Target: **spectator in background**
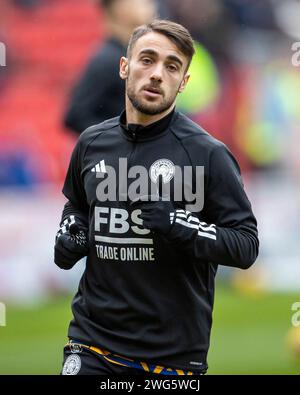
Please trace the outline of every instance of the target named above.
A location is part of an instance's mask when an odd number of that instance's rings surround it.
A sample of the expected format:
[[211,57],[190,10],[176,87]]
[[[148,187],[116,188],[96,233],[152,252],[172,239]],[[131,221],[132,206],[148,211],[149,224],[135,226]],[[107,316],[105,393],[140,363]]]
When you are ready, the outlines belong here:
[[97,0],[97,2],[104,12],[104,20],[107,32],[107,38],[102,46],[91,59],[74,89],[72,95],[70,103],[64,120],[65,126],[79,134],[89,126],[103,121],[118,115],[125,106],[124,100],[125,90],[125,82],[119,78],[119,66],[120,58],[125,54],[128,41],[133,29],[138,26],[150,22],[156,15],[156,5],[155,0]]

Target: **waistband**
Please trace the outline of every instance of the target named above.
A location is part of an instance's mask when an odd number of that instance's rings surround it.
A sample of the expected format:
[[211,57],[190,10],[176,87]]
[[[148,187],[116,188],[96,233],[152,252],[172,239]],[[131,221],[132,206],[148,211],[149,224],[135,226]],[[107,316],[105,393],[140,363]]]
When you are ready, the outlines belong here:
[[73,340],[70,339],[66,346],[70,348],[71,352],[76,353],[80,352],[82,348],[87,349],[101,356],[109,362],[115,364],[123,366],[142,370],[146,372],[157,374],[168,375],[198,375],[202,373],[194,372],[188,370],[176,369],[141,361],[137,361],[120,355],[111,353],[111,352],[104,349],[87,345],[79,341]]

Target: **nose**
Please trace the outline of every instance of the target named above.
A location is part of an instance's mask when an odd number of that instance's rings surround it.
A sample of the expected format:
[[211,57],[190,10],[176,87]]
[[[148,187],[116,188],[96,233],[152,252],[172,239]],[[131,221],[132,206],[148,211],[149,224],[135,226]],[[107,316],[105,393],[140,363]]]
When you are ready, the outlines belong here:
[[154,67],[156,68],[153,68],[150,79],[153,81],[155,81],[162,82],[163,68],[161,65],[158,64]]

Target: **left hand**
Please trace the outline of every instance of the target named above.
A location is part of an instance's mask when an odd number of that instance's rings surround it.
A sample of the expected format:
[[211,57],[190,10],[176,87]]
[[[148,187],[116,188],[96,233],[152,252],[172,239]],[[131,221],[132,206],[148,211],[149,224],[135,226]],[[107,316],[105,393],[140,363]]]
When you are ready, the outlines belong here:
[[175,210],[173,205],[168,196],[162,196],[162,176],[158,176],[158,190],[157,195],[149,195],[141,196],[138,200],[131,202],[131,206],[132,206],[141,210],[141,214],[139,216],[143,221],[144,228],[160,233],[163,235],[167,235],[170,231],[172,226],[174,215]]
[[[140,209],[142,213],[138,216],[143,220],[143,225],[146,229],[166,235],[170,231],[172,226],[173,218],[171,218],[171,213],[174,213],[174,208],[173,204],[168,200],[164,200],[161,196],[145,195],[130,204],[136,209]],[[141,199],[148,199],[145,201]]]

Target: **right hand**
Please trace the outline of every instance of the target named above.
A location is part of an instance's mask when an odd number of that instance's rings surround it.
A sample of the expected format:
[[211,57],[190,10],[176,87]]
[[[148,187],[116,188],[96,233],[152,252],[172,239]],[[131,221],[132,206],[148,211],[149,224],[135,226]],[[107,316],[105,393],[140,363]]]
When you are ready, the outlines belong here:
[[77,219],[77,222],[75,218],[72,214],[70,217],[63,221],[59,230],[57,233],[56,238],[54,250],[54,261],[60,268],[65,269],[71,269],[75,264],[75,263],[88,254],[89,249],[88,245],[87,234],[87,228],[81,225]]

